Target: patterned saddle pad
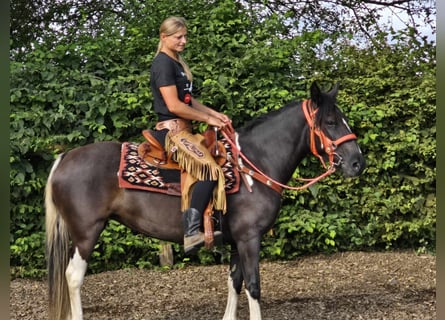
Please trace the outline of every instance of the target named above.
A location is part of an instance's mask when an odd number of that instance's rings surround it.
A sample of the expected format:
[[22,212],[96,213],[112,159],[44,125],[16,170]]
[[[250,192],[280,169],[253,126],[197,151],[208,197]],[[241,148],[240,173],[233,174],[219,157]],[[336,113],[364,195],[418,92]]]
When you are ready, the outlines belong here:
[[[120,164],[118,174],[119,188],[137,189],[154,192],[158,192],[173,195],[180,196],[180,179],[181,175],[179,170],[167,169],[158,168],[149,164],[142,158],[138,155],[138,144],[130,142],[125,142],[122,144]],[[239,172],[233,168],[233,166],[228,160],[222,167],[225,177],[225,189],[227,194],[238,193],[240,182]],[[231,155],[231,144],[223,142],[228,155]]]

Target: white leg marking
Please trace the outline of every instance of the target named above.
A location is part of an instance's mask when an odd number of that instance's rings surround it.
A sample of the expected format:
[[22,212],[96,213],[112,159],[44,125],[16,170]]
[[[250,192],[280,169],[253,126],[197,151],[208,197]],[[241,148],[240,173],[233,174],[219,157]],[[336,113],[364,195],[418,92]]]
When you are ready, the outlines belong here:
[[229,274],[227,285],[228,283],[228,294],[227,303],[223,320],[236,320],[237,318],[237,309],[239,296],[236,292],[233,285],[233,281]]
[[83,260],[79,253],[78,248],[76,247],[74,256],[70,260],[70,261],[66,270],[66,277],[68,284],[70,298],[71,312],[71,320],[82,320],[83,318],[80,290],[83,283],[84,278],[87,268],[87,261]]
[[249,292],[247,289],[246,292],[248,298],[250,315],[250,320],[261,320],[261,314],[260,305],[258,300],[251,297]]

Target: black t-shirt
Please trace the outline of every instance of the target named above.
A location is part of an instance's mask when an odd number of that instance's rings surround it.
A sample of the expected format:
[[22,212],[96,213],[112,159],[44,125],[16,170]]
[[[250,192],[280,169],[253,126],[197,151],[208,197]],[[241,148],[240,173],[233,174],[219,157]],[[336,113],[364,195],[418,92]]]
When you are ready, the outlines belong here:
[[179,117],[169,111],[161,94],[159,88],[165,86],[176,85],[179,100],[191,106],[192,83],[188,79],[181,64],[161,51],[153,60],[150,72],[151,76],[150,82],[154,100],[154,109],[158,116],[160,122],[161,121],[177,118]]

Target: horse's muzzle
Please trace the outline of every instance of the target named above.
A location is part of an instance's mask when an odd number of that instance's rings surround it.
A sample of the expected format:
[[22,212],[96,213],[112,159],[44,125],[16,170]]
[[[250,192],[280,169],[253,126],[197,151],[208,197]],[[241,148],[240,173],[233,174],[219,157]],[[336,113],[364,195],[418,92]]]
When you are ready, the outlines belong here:
[[345,161],[340,157],[339,156],[339,161],[336,162],[336,166],[338,162],[338,166],[342,171],[344,176],[347,177],[354,177],[358,176],[363,172],[366,167],[366,163],[365,158],[361,155],[359,156],[352,158],[354,159],[349,159],[349,161]]

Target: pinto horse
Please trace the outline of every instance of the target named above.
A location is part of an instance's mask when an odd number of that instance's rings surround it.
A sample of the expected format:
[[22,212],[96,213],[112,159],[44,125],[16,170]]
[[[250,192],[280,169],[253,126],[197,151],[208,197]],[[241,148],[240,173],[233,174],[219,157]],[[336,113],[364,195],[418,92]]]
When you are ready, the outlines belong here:
[[[238,299],[244,282],[248,300],[251,320],[261,320],[259,258],[261,237],[273,226],[279,212],[281,203],[281,189],[291,178],[297,166],[303,158],[312,152],[323,161],[330,161],[326,167],[332,172],[339,168],[346,177],[358,176],[365,168],[365,160],[344,116],[336,105],[337,85],[329,92],[323,93],[315,83],[311,87],[311,99],[303,102],[294,102],[252,121],[244,127],[237,130],[237,144],[245,161],[243,167],[248,169],[244,174],[254,176],[253,184],[240,188],[238,192],[227,196],[227,213],[220,218],[225,242],[231,245],[230,267],[228,281],[228,298],[223,320],[236,320]],[[122,143],[114,142],[100,142],[79,147],[60,155],[53,164],[46,186],[45,194],[46,218],[46,238],[49,286],[49,318],[79,320],[83,318],[80,290],[87,268],[87,263],[101,232],[109,219],[113,219],[144,235],[171,242],[182,243],[183,237],[182,214],[180,210],[180,198],[165,194],[119,188],[116,174],[118,170]]]

